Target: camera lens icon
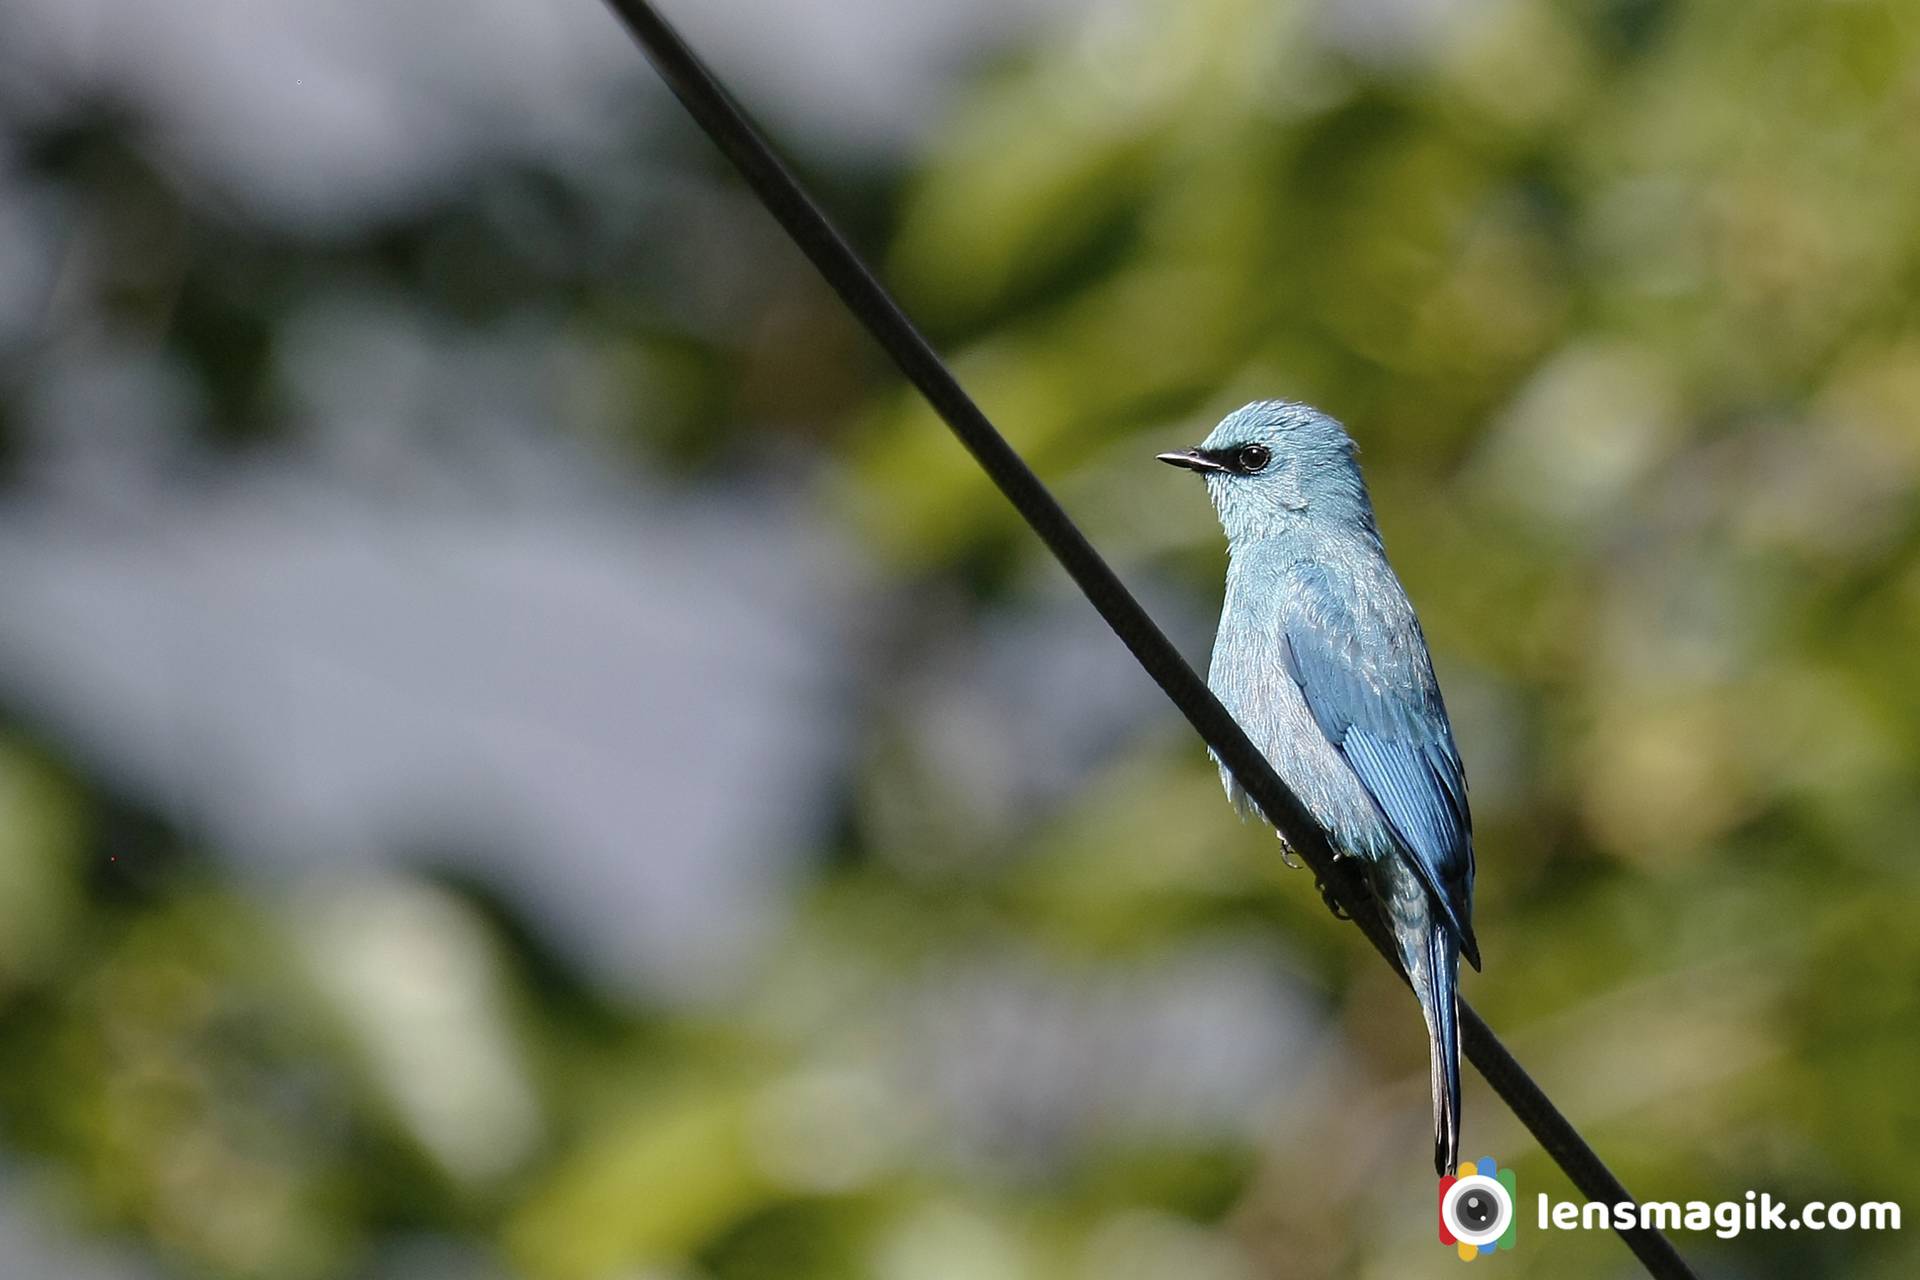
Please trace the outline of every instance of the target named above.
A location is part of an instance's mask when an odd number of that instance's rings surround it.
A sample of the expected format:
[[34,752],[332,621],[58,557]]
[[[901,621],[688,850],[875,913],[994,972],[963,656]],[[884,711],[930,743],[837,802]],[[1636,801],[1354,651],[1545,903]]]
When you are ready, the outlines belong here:
[[1455,1180],[1443,1196],[1440,1208],[1443,1223],[1457,1242],[1477,1246],[1489,1246],[1499,1241],[1512,1221],[1514,1209],[1512,1197],[1507,1188],[1493,1177],[1476,1173]]

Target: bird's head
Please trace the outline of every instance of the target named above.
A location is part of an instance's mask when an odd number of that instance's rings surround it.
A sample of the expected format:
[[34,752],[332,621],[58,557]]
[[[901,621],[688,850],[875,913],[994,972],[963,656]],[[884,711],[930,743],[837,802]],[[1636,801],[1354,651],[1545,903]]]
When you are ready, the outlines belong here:
[[1308,405],[1278,400],[1254,402],[1225,417],[1198,447],[1157,455],[1162,462],[1195,471],[1203,477],[1231,544],[1304,528],[1345,529],[1371,534],[1374,528],[1371,505],[1356,462],[1354,444],[1338,422]]

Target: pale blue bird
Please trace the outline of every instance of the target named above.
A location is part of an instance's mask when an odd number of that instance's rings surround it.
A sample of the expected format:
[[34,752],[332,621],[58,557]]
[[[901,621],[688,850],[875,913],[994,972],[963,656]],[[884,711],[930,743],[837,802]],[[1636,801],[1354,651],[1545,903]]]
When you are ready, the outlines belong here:
[[[1420,625],[1388,561],[1352,442],[1339,423],[1307,405],[1267,400],[1249,405],[1226,417],[1198,448],[1158,455],[1161,461],[1201,473],[1228,538],[1229,557],[1225,598],[1208,679],[1213,691],[1325,831],[1337,856],[1361,858],[1423,1013],[1429,1034],[1436,1168],[1443,1176],[1459,1167],[1460,1108],[1457,982],[1459,955],[1481,967],[1470,919],[1474,866],[1465,776]],[[1228,795],[1244,814],[1252,806],[1223,767]]]

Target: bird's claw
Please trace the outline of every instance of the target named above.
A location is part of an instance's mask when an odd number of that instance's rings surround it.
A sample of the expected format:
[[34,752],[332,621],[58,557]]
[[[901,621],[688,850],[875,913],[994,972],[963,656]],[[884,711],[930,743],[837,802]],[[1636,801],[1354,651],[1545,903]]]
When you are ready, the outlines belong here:
[[[1338,919],[1349,922],[1354,918],[1347,906],[1337,897],[1332,887],[1325,881],[1316,879],[1316,886],[1330,912]],[[1364,878],[1359,878],[1356,888],[1361,896],[1353,905],[1357,907],[1364,905],[1371,897],[1371,888]]]

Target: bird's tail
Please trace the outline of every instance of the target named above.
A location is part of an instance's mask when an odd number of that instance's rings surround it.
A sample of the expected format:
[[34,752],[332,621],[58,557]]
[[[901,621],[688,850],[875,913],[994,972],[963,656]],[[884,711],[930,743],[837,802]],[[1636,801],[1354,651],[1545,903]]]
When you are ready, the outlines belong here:
[[1435,922],[1427,927],[1420,955],[1413,958],[1416,966],[1426,972],[1412,975],[1429,1033],[1431,1084],[1434,1117],[1436,1173],[1443,1176],[1457,1172],[1460,1155],[1460,1056],[1457,999],[1458,949],[1456,941],[1443,923]]

